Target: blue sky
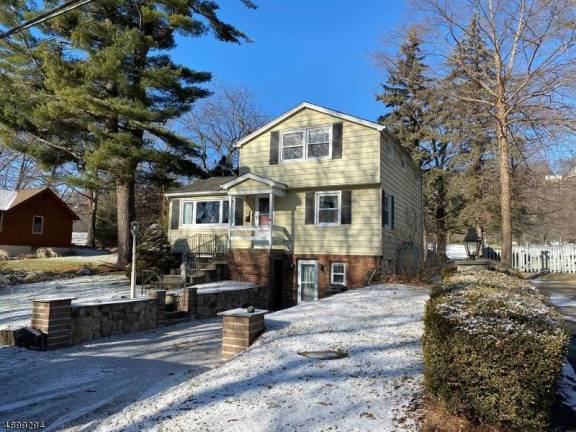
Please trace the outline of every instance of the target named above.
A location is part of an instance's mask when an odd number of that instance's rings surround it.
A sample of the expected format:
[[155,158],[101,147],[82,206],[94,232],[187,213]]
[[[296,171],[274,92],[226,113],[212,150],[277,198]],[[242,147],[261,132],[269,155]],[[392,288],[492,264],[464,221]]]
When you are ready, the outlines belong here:
[[259,9],[253,10],[245,8],[239,0],[221,0],[221,18],[248,34],[254,43],[240,45],[223,43],[210,36],[199,38],[180,38],[173,59],[194,69],[212,72],[216,81],[231,84],[240,83],[246,85],[255,95],[258,103],[266,114],[276,116],[304,100],[374,121],[382,112],[383,105],[374,101],[374,96],[382,79],[382,71],[375,69],[370,53],[381,45],[383,36],[395,30],[404,16],[404,2],[400,0],[360,0],[353,2],[342,0],[255,0]]

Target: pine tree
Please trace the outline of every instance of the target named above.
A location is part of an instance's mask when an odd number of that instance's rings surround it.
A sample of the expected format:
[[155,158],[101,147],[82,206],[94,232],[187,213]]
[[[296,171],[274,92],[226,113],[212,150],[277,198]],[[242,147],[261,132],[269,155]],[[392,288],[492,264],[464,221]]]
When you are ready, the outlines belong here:
[[388,80],[383,86],[383,93],[376,97],[392,110],[379,118],[379,122],[391,128],[400,143],[411,155],[413,159],[424,172],[423,178],[425,225],[425,243],[429,243],[434,236],[437,252],[442,258],[446,253],[447,238],[452,216],[448,194],[450,177],[449,167],[452,156],[452,143],[446,126],[447,114],[445,103],[446,98],[442,91],[440,83],[426,76],[427,67],[422,48],[422,41],[419,37],[416,29],[411,29],[400,49],[400,56],[394,60],[388,70]]
[[[130,223],[135,217],[134,192],[138,169],[143,162],[168,167],[170,171],[189,176],[205,174],[191,160],[198,155],[195,145],[167,128],[166,124],[189,110],[194,101],[210,93],[199,85],[210,80],[212,75],[173,63],[168,53],[176,46],[176,35],[196,37],[212,32],[221,41],[238,43],[249,40],[245,34],[217,18],[218,4],[207,0],[101,0],[77,9],[45,23],[39,28],[49,50],[42,50],[39,62],[41,91],[27,90],[40,100],[30,116],[31,124],[11,126],[9,131],[14,134],[19,130],[36,132],[47,119],[56,120],[80,131],[83,138],[95,145],[83,156],[87,172],[104,171],[107,176],[106,180],[115,185],[118,214],[118,264],[125,265],[130,255]],[[11,0],[35,13],[57,5],[59,1],[45,1],[38,11],[31,1]],[[74,147],[76,141],[65,139],[67,150]],[[247,7],[255,7],[249,0],[242,0]],[[22,73],[14,72],[21,79],[14,82],[23,82]],[[12,17],[11,21],[21,21],[21,17]],[[31,32],[25,33],[23,37],[32,38]],[[58,37],[62,43],[49,40]],[[10,13],[10,7],[2,8]]]

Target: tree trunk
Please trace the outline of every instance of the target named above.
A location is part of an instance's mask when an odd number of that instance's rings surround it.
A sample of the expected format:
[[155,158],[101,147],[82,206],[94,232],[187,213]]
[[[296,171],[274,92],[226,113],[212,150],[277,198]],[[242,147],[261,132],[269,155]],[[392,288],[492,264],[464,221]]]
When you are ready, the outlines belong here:
[[435,211],[437,254],[443,260],[447,260],[447,224],[446,217],[447,219],[446,202],[446,191],[445,178],[441,175],[436,185],[437,199]]
[[94,190],[91,191],[88,224],[87,240],[86,245],[89,247],[95,247],[95,233],[97,210],[98,192]]
[[117,226],[118,258],[117,262],[118,266],[126,266],[130,263],[132,250],[131,249],[132,242],[130,229],[130,225],[135,217],[134,201],[135,185],[134,177],[125,177],[117,180],[116,185],[117,209]]
[[499,149],[499,170],[500,174],[501,206],[501,235],[502,239],[501,256],[501,263],[506,266],[510,267],[512,263],[512,213],[511,180],[509,160],[510,158],[510,153],[507,129],[506,105],[502,103],[497,103],[497,137]]

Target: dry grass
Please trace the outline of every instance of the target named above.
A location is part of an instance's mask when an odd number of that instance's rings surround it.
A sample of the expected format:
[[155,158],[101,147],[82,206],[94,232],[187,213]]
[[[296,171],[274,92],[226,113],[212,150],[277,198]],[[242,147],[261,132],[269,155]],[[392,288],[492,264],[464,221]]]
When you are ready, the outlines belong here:
[[491,426],[475,425],[471,424],[468,420],[450,413],[436,401],[432,398],[427,397],[424,401],[422,420],[420,427],[420,432],[504,432],[503,430]]
[[64,273],[72,273],[76,272],[80,269],[86,267],[90,268],[94,272],[100,272],[113,271],[118,270],[109,264],[100,264],[89,258],[85,260],[76,258],[72,259],[58,258],[59,259],[49,258],[40,258],[38,259],[26,259],[6,261],[2,263],[2,269],[7,270],[19,270],[29,272]]

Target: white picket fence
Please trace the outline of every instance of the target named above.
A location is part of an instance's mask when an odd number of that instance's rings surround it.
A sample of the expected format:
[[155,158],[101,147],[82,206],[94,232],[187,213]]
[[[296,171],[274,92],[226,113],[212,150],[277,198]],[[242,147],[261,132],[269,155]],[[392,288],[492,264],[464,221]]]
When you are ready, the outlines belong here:
[[[549,271],[555,273],[576,273],[576,244],[546,245],[532,245],[513,246],[512,257],[512,267],[523,272],[532,272]],[[500,254],[501,250],[493,249],[495,253]]]

